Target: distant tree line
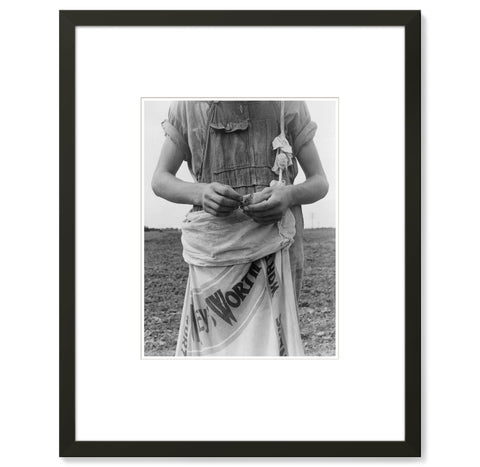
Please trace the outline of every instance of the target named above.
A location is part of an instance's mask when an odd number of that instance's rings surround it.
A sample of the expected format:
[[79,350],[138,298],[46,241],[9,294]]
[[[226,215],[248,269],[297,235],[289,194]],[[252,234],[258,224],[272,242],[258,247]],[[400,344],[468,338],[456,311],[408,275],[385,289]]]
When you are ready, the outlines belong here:
[[154,228],[146,226],[144,226],[144,232],[155,231],[175,231],[180,230],[177,228],[170,227],[164,228]]

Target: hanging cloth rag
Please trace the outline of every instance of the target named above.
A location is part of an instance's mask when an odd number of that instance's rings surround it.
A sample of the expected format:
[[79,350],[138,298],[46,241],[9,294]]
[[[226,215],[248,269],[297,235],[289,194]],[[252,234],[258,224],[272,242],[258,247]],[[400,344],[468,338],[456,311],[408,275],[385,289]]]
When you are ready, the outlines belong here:
[[286,183],[283,179],[283,171],[287,169],[288,166],[292,165],[292,155],[293,153],[292,148],[287,139],[285,133],[285,126],[284,119],[285,109],[285,105],[284,101],[281,101],[281,105],[280,122],[281,133],[273,140],[272,145],[273,148],[276,152],[276,156],[272,171],[276,173],[279,177],[278,183]]

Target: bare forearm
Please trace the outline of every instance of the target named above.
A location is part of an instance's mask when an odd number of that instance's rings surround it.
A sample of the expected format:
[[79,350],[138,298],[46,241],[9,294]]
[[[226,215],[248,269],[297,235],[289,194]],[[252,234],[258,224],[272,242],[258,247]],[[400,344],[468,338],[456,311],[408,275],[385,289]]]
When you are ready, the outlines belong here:
[[156,195],[172,202],[182,204],[202,205],[202,199],[206,184],[202,183],[198,183],[186,182],[167,172],[161,172],[155,174],[152,180],[152,189]]
[[184,204],[190,204],[201,206],[206,212],[215,216],[229,216],[234,210],[238,208],[242,200],[242,196],[230,187],[219,183],[198,183],[186,182],[176,177],[176,174],[183,161],[183,155],[171,140],[167,138],[164,143],[152,180],[152,190],[158,196],[175,203]]
[[313,139],[301,149],[298,159],[303,170],[306,176],[306,181],[297,185],[288,186],[290,193],[290,205],[300,205],[313,203],[325,197],[328,192],[329,186],[324,169],[323,168],[315,145]]
[[319,174],[315,174],[309,178],[304,182],[297,185],[289,185],[286,187],[289,191],[290,197],[290,206],[308,204],[313,203],[325,197],[328,192],[329,186],[325,176]]

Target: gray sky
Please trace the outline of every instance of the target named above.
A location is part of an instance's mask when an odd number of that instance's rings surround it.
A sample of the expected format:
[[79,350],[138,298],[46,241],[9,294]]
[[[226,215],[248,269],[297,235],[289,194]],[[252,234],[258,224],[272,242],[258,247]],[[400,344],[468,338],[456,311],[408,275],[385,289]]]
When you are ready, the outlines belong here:
[[[144,140],[144,222],[146,226],[159,228],[172,227],[179,228],[182,221],[191,206],[187,205],[178,205],[155,196],[151,188],[151,180],[165,136],[160,122],[167,117],[170,101],[144,100],[144,118],[143,122]],[[336,131],[337,121],[335,100],[327,101],[307,101],[312,120],[317,123],[318,129],[314,140],[317,148],[330,185],[329,192],[325,198],[315,203],[303,206],[303,210],[306,228],[315,227],[336,227],[336,193],[337,189],[336,156],[337,144]],[[180,179],[187,181],[193,181],[186,163],[183,163],[177,174]],[[306,180],[303,172],[299,166],[299,173],[295,181],[296,184]]]

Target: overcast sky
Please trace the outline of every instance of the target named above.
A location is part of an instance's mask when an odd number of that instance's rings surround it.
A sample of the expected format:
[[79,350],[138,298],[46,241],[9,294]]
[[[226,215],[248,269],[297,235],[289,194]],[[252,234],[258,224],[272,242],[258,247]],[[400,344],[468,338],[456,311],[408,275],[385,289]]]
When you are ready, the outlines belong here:
[[[160,228],[170,227],[179,228],[182,221],[191,206],[174,204],[155,196],[151,188],[151,179],[165,138],[161,123],[167,116],[170,101],[152,100],[144,100],[144,116],[143,121],[144,143],[144,222],[145,226]],[[326,100],[324,101],[307,101],[312,120],[317,123],[318,129],[314,140],[330,185],[329,193],[325,198],[313,204],[303,206],[303,210],[306,228],[317,227],[336,227],[336,192],[337,184],[336,163],[337,141],[336,133],[337,119],[337,100]],[[186,181],[193,181],[187,166],[184,161],[176,176]],[[299,173],[295,181],[296,185],[306,179],[299,166]]]

